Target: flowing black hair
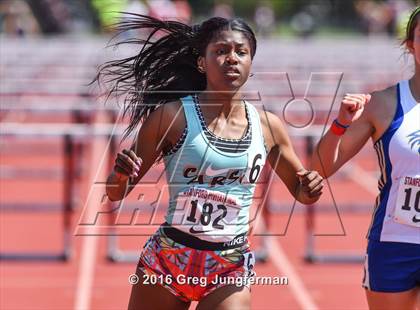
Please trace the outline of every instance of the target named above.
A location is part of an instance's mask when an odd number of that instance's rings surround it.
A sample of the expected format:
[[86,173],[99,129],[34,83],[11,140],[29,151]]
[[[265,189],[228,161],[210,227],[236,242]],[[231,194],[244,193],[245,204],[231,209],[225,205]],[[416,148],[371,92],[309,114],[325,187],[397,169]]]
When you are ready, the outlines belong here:
[[[130,13],[125,13],[125,20],[116,24],[117,36],[131,30],[149,30],[147,39],[135,38],[126,39],[114,45],[133,44],[142,46],[139,53],[131,57],[107,62],[101,66],[93,82],[97,81],[112,85],[107,95],[126,95],[124,103],[124,115],[130,115],[130,123],[126,130],[124,138],[130,135],[141,122],[160,105],[169,102],[205,89],[207,81],[206,76],[197,70],[197,60],[200,55],[204,55],[207,46],[214,36],[223,30],[241,31],[249,41],[251,48],[251,57],[254,57],[256,50],[256,40],[253,30],[242,20],[237,18],[228,20],[220,17],[213,17],[198,25],[190,26],[177,21],[160,20],[149,16]],[[161,36],[156,40],[152,40],[156,36]]]

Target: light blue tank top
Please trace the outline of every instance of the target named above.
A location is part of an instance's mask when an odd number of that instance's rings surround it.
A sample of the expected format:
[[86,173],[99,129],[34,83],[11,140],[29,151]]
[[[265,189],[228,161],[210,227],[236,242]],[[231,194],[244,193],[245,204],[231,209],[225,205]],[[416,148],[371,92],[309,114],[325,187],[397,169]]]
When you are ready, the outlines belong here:
[[223,151],[211,144],[203,131],[192,95],[181,99],[187,123],[188,130],[182,146],[176,152],[164,157],[165,168],[169,189],[169,206],[166,218],[167,222],[178,229],[203,240],[214,242],[229,242],[237,235],[246,234],[249,228],[250,209],[256,184],[265,163],[267,155],[258,111],[249,103],[244,101],[249,112],[251,131],[251,143],[247,150],[237,153]]

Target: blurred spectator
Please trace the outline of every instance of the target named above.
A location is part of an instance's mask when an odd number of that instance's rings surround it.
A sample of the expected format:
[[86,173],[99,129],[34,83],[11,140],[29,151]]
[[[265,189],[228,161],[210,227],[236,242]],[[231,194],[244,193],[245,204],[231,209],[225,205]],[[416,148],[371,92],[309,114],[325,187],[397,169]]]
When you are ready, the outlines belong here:
[[42,32],[45,34],[54,34],[66,32],[70,30],[71,26],[72,18],[68,7],[66,3],[62,0],[26,0],[32,11],[32,12],[38,23]]
[[[300,11],[292,17],[291,22],[291,26],[294,31],[297,35],[301,37],[306,38],[312,35],[318,31],[321,26],[332,25],[332,20],[331,15],[334,14],[333,10],[333,6],[331,2],[315,0],[302,7]],[[343,22],[340,18],[340,24]]]
[[13,0],[6,0],[0,2],[0,32],[2,32],[11,35],[22,36],[26,34],[30,34],[39,33],[40,29],[28,5],[25,1]]
[[233,11],[232,3],[229,1],[220,1],[216,0],[215,3],[215,5],[213,11],[213,16],[223,17],[224,18],[228,19],[233,18],[234,14],[234,9]]
[[369,35],[374,34],[387,33],[387,29],[392,29],[392,25],[395,17],[395,13],[390,2],[377,2],[370,0],[359,0],[355,2],[355,8],[362,21],[363,30]]
[[147,4],[140,0],[129,0],[124,10],[126,12],[138,14],[145,15],[149,14],[149,9]]
[[192,19],[192,10],[190,5],[187,0],[175,0],[173,1],[176,8],[177,16],[179,21],[186,23],[190,23]]
[[177,21],[188,23],[191,21],[192,11],[188,1],[184,0],[176,0],[172,1],[168,0],[150,0],[146,3],[148,3],[150,10],[150,15],[157,18],[162,19],[179,20]]
[[293,16],[291,22],[291,26],[294,31],[297,35],[301,37],[306,38],[313,34],[315,32],[316,24],[314,16],[305,10],[300,12]]
[[265,1],[265,2],[259,4],[255,10],[254,19],[256,26],[258,35],[267,36],[271,34],[273,32],[275,24],[275,16],[273,8],[270,2],[269,1]]
[[[140,0],[129,0],[128,4],[124,10],[124,12],[138,14],[145,15],[149,15],[149,9],[148,4],[147,4]],[[141,37],[145,36],[150,33],[144,29],[133,29],[124,33],[123,36],[126,38],[130,38]],[[122,19],[127,19],[131,17],[128,15],[124,15],[123,14]]]
[[150,11],[149,13],[151,17],[152,16],[161,19],[172,19],[172,20],[177,18],[177,15],[176,8],[173,2],[169,0],[151,0],[147,1]]

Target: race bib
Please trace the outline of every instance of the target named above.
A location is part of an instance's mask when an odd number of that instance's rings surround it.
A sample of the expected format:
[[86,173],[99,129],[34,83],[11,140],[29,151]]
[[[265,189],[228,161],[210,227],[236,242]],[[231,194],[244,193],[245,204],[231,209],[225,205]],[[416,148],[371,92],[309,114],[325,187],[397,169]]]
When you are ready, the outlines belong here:
[[191,234],[196,235],[201,238],[203,234],[211,236],[214,239],[221,239],[217,236],[227,236],[223,239],[230,240],[233,236],[237,234],[237,228],[235,224],[237,221],[240,205],[235,197],[222,192],[201,188],[191,188],[180,193],[177,198],[177,203],[172,222],[172,224],[178,228]]
[[250,277],[255,276],[255,271],[253,270],[255,265],[255,256],[254,252],[249,252],[244,254],[243,253],[244,261],[244,268],[246,273],[245,277]]
[[398,193],[397,198],[396,205],[393,217],[394,221],[403,224],[420,228],[420,208],[419,204],[420,198],[420,174],[415,176],[409,176],[401,177],[399,181]]

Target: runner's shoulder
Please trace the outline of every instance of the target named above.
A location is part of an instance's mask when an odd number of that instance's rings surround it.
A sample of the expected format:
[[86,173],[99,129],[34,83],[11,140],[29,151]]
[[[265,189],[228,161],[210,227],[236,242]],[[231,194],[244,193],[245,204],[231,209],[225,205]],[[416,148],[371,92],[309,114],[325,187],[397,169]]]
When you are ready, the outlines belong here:
[[179,126],[185,127],[185,119],[183,111],[183,107],[180,100],[173,100],[175,101],[170,101],[160,105],[150,114],[150,120],[156,123],[162,129],[166,131],[169,128],[175,128]]
[[258,109],[257,109],[261,123],[263,127],[276,126],[282,126],[282,122],[279,117],[275,114],[269,111]]
[[377,91],[373,91],[371,94],[371,99],[369,103],[367,105],[367,111],[372,112],[378,112],[378,109],[382,109],[387,108],[394,106],[397,101],[397,89],[396,84],[385,89]]
[[151,113],[156,114],[158,114],[162,119],[162,121],[172,120],[176,117],[178,112],[182,109],[183,109],[182,104],[180,100],[173,100],[175,101],[170,101],[160,105]]
[[271,112],[265,110],[261,110],[257,109],[260,119],[265,141],[268,149],[271,149],[274,145],[278,144],[282,144],[284,142],[288,140],[286,128],[280,118],[275,114]]
[[148,138],[146,139],[156,139],[160,140],[164,137],[163,143],[164,147],[168,147],[177,141],[182,134],[184,130],[186,125],[186,121],[184,116],[182,104],[180,100],[175,100],[164,103],[158,106],[149,114],[144,122],[143,121],[142,127],[147,128]]

